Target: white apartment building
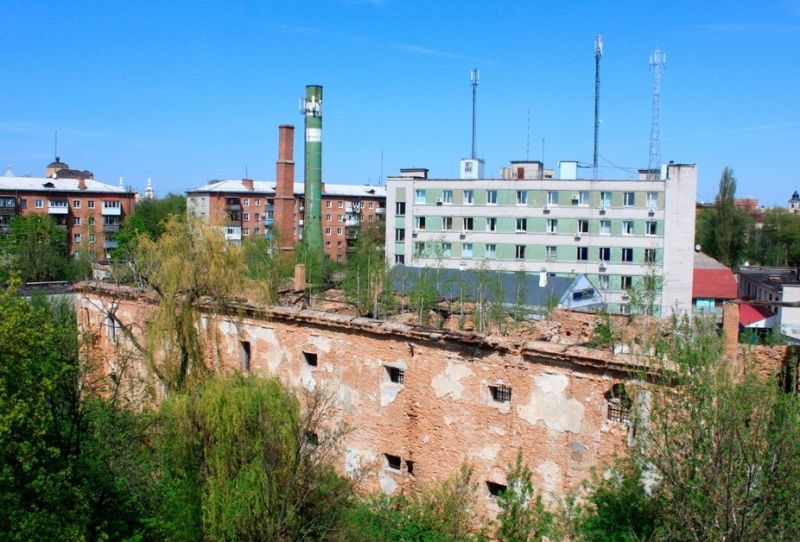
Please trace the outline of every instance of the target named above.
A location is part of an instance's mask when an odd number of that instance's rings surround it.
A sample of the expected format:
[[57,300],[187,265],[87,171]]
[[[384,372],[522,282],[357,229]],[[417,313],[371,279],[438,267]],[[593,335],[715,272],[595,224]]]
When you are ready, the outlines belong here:
[[446,268],[475,268],[481,265],[500,271],[546,272],[554,276],[586,275],[604,298],[610,311],[628,312],[633,290],[653,276],[659,277],[660,293],[655,301],[661,314],[691,311],[695,221],[694,214],[697,176],[695,165],[669,164],[663,167],[659,179],[651,180],[642,172],[639,180],[605,180],[577,179],[577,163],[561,162],[557,179],[538,162],[512,162],[511,167],[501,169],[501,179],[430,179],[426,169],[404,169],[399,176],[387,178],[386,254],[389,262],[421,267],[441,265]]

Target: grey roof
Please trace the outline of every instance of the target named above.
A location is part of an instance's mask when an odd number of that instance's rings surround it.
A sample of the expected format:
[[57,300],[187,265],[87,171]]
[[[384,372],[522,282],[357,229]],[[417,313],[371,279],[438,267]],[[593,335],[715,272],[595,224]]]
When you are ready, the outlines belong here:
[[[190,189],[186,193],[216,193],[275,194],[275,181],[253,181],[253,191],[244,186],[243,179],[231,179],[211,182],[197,188]],[[368,185],[336,184],[324,183],[323,195],[336,196],[386,198],[386,187]],[[294,195],[304,195],[304,183],[294,183]]]
[[726,266],[703,252],[695,251],[694,256],[694,269],[731,269]]
[[747,267],[741,267],[737,270],[741,276],[745,277],[749,280],[777,290],[786,285],[790,285],[795,286],[800,285],[800,278],[798,269],[792,268]]
[[104,183],[91,179],[84,179],[86,189],[79,189],[79,179],[68,178],[24,177],[16,177],[2,176],[0,179],[0,191],[29,191],[52,192],[76,192],[83,193],[90,192],[113,193],[129,193],[126,189],[118,186]]
[[[478,270],[465,270],[425,268],[413,267],[398,264],[391,269],[390,274],[394,290],[398,292],[408,292],[423,272],[433,276],[438,272],[438,279],[440,286],[440,295],[445,298],[455,299],[459,297],[461,292],[461,280],[465,285],[465,294],[472,298],[478,281]],[[577,278],[556,277],[547,276],[547,286],[539,287],[539,273],[526,273],[522,286],[524,293],[524,305],[534,307],[541,307],[546,305],[552,294],[559,301],[575,282]],[[512,272],[488,271],[494,276],[498,276],[502,287],[503,301],[507,304],[515,304],[519,284],[517,274]]]

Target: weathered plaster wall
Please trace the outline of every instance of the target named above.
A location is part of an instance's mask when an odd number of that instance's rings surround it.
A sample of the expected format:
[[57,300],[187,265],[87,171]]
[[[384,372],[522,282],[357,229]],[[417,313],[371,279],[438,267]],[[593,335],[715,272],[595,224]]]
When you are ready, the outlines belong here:
[[[492,506],[485,481],[505,484],[505,472],[520,447],[540,489],[550,496],[560,496],[590,476],[590,469],[625,451],[628,425],[608,421],[605,394],[615,382],[624,381],[631,363],[619,356],[578,347],[535,342],[493,345],[469,335],[448,333],[308,311],[277,308],[235,319],[207,313],[201,322],[207,337],[218,330],[218,348],[206,348],[209,365],[218,370],[242,370],[243,340],[250,344],[250,371],[255,375],[279,377],[291,390],[322,388],[337,395],[330,422],[345,422],[352,430],[346,435],[339,466],[343,471],[372,466],[372,473],[364,480],[367,488],[389,493],[453,475],[464,460],[473,463],[481,494],[490,510]],[[113,348],[101,308],[109,304],[101,294],[85,287],[77,300],[80,323],[99,332],[97,348],[112,356]],[[123,322],[144,322],[152,306],[133,295],[116,303],[116,313]],[[494,402],[489,385],[505,384],[512,389],[511,402]],[[404,383],[392,383],[387,366],[404,370]],[[402,458],[401,470],[389,469],[384,453]],[[307,364],[304,353],[317,354],[317,367]],[[413,475],[408,472],[408,461],[413,462]]]

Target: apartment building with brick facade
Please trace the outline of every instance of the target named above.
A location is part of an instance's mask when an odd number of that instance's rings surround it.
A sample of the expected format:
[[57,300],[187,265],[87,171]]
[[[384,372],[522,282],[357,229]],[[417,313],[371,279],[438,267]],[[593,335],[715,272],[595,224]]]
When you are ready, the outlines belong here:
[[441,266],[453,269],[469,269],[484,265],[495,271],[547,273],[556,276],[586,275],[602,295],[610,311],[628,312],[632,289],[652,276],[659,277],[659,291],[655,303],[660,314],[691,311],[696,173],[695,165],[668,164],[659,179],[653,180],[644,175],[638,180],[578,179],[576,162],[562,163],[559,178],[550,178],[540,162],[513,162],[511,168],[503,168],[500,179],[430,179],[426,169],[401,170],[401,175],[387,179],[386,253],[389,263],[422,267]]
[[[305,205],[304,184],[294,182],[293,148],[294,126],[282,125],[279,129],[279,147],[275,181],[263,181],[248,179],[215,180],[187,192],[187,211],[189,215],[224,228],[226,238],[232,242],[263,237],[269,240],[278,238],[281,250],[291,250],[302,237]],[[362,225],[381,224],[385,216],[386,189],[378,186],[322,183],[322,226],[325,251],[333,261],[346,261],[348,246],[352,246]]]
[[13,217],[37,214],[52,217],[58,226],[67,233],[68,249],[72,254],[87,250],[98,260],[109,259],[110,251],[117,247],[114,237],[124,219],[134,211],[136,193],[122,187],[95,181],[91,172],[72,170],[58,158],[46,168],[46,177],[17,177],[8,173],[0,179],[0,234],[8,234]]

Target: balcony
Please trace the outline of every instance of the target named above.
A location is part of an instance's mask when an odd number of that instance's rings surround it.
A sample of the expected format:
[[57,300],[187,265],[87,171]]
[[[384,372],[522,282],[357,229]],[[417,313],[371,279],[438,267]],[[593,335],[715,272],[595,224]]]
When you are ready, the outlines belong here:
[[105,233],[113,233],[118,232],[120,228],[120,223],[115,223],[117,224],[104,224],[103,226],[103,230],[101,230]]
[[361,222],[359,218],[355,217],[351,217],[347,216],[345,222],[345,226],[348,227],[359,227]]
[[68,201],[64,200],[48,200],[48,213],[52,215],[67,215],[69,211]]
[[386,214],[386,208],[384,207],[378,207],[375,211],[377,215],[382,216]]
[[267,213],[272,212],[274,212],[274,205],[270,204],[269,204],[265,206],[265,210]]
[[264,239],[267,240],[272,240],[273,238],[273,233],[270,231],[268,231],[264,233]]
[[358,238],[358,234],[359,232],[358,228],[349,228],[345,230],[345,239],[348,240],[355,240]]
[[[121,216],[121,207],[119,204],[119,202],[103,202],[103,207],[101,213],[104,216]],[[113,205],[115,203],[118,205]]]
[[227,226],[225,228],[225,234],[226,240],[233,241],[241,241],[242,238],[241,227]]
[[111,240],[107,240],[103,242],[103,247],[105,250],[114,249],[118,248],[118,243],[115,241]]
[[266,227],[270,227],[274,225],[274,219],[272,218],[265,218],[264,220],[264,224]]
[[237,203],[226,203],[225,208],[228,211],[233,211],[237,212],[241,211],[241,204]]

